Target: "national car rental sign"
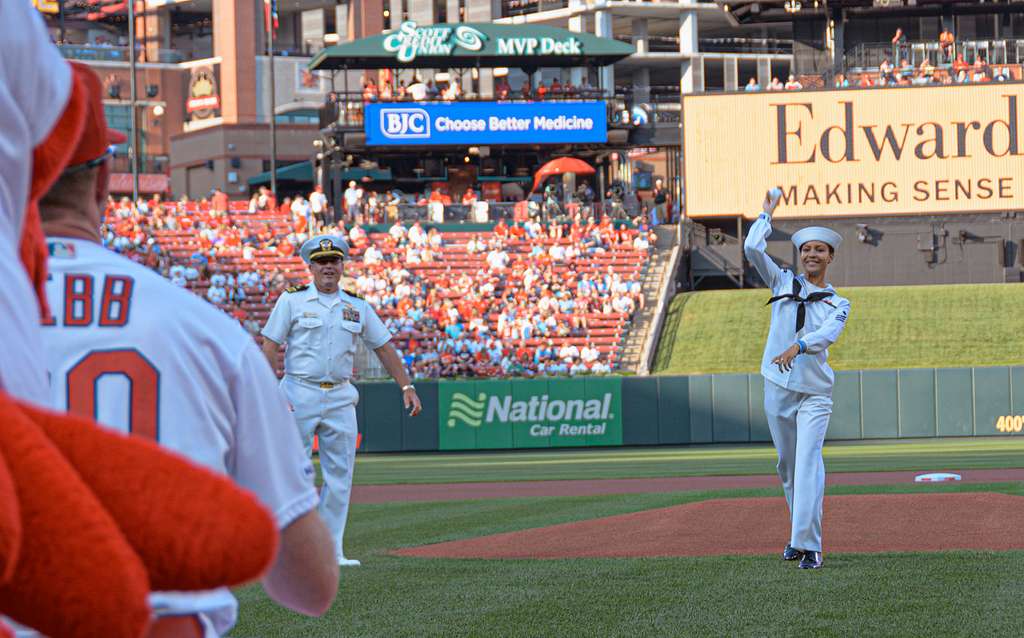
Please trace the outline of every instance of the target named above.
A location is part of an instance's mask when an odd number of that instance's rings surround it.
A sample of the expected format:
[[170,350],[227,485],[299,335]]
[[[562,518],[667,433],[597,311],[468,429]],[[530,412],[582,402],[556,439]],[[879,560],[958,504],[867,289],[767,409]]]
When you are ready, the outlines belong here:
[[589,446],[622,445],[621,377],[586,377],[585,378],[500,381],[454,381],[439,383],[439,442],[441,450]]

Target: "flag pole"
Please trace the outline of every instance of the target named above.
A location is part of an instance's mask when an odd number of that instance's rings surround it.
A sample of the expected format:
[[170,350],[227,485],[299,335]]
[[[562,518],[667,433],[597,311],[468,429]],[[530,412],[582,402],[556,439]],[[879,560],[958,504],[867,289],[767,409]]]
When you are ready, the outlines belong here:
[[135,49],[136,45],[135,22],[136,17],[135,6],[135,0],[129,0],[128,5],[129,19],[128,23],[129,31],[129,51],[130,91],[130,156],[132,180],[133,205],[137,202],[139,195],[139,140],[137,104],[136,61],[136,54]]
[[276,167],[277,161],[276,126],[275,106],[276,108],[275,83],[274,46],[274,36],[275,0],[264,0],[267,4],[266,21],[268,41],[269,85],[270,107],[269,111],[270,129],[270,173],[271,191],[275,198],[278,196],[277,189]]

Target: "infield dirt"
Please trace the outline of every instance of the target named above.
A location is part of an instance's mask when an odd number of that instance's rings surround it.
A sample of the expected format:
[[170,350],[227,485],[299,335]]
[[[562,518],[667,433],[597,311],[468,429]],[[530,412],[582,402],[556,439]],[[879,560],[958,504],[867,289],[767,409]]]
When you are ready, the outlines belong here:
[[[537,559],[779,554],[789,538],[788,514],[784,498],[738,498],[709,500],[665,508],[398,550],[395,555],[432,558]],[[959,550],[985,550],[998,551],[1024,549],[1024,537],[1018,533],[1024,526],[1024,497],[993,493],[949,493],[844,495],[825,497],[823,532],[825,552],[877,553]]]

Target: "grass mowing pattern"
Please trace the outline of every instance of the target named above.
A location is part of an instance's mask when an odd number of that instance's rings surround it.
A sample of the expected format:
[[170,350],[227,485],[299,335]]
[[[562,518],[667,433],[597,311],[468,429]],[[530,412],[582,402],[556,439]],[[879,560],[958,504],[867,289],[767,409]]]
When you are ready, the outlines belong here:
[[[363,568],[343,570],[342,590],[333,608],[322,619],[309,619],[283,610],[269,601],[257,586],[240,590],[241,620],[231,635],[240,637],[431,636],[472,635],[528,636],[769,635],[971,636],[1020,635],[1024,627],[1019,602],[1024,594],[1024,552],[874,555],[826,554],[826,569],[809,573],[773,557],[741,557],[545,560],[448,560],[403,558],[385,555],[391,549],[676,505],[711,498],[781,495],[779,489],[433,503],[405,503],[353,506],[345,553],[363,559]],[[914,492],[998,491],[1024,497],[1024,484],[837,486],[827,494]]]
[[[1024,363],[1019,346],[1024,329],[1024,288],[1017,284],[974,284],[970,285],[858,287],[841,288],[838,293],[850,299],[852,308],[843,336],[830,352],[830,363],[836,370],[851,369],[1017,365]],[[758,372],[771,312],[764,305],[770,295],[766,289],[684,293],[673,300],[655,359],[654,372],[666,374],[695,374]]]
[[[743,446],[714,445],[710,446],[629,448],[499,453],[358,455],[354,479],[356,484],[431,483],[573,479],[641,478],[684,476],[774,474],[777,454],[771,444],[752,444]],[[854,472],[920,470],[960,470],[1024,466],[1024,437],[980,437],[974,438],[906,440],[883,442],[845,442],[825,443],[824,456],[828,472]]]

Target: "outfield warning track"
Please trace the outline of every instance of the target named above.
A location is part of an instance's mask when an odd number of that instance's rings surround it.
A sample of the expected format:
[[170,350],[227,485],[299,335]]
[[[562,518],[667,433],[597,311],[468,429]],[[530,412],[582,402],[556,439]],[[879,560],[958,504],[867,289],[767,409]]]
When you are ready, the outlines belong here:
[[[418,501],[447,501],[564,496],[581,496],[702,491],[751,488],[780,487],[778,476],[770,475],[671,477],[620,479],[572,480],[378,485],[357,485],[353,487],[352,503],[364,504]],[[914,477],[923,471],[902,471],[898,472],[832,473],[826,475],[827,485],[887,485],[913,483]],[[936,468],[928,471],[948,471],[960,474],[964,483],[980,483],[1024,481],[1024,468],[961,470]]]

